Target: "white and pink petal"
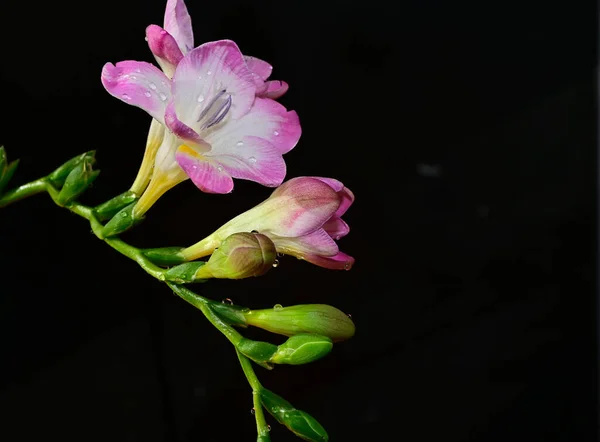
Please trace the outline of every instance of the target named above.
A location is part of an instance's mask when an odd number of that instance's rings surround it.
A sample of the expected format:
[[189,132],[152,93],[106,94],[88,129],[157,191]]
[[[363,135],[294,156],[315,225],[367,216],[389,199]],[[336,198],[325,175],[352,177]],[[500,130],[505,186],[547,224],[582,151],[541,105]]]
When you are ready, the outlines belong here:
[[134,61],[123,61],[116,64],[106,63],[102,69],[101,80],[104,87],[110,94],[126,103],[143,109],[159,122],[164,123],[164,115],[167,102],[171,97],[171,83],[164,73],[150,63]]
[[335,270],[350,270],[354,264],[355,260],[354,258],[342,252],[340,252],[335,255],[330,257],[311,254],[303,255],[303,259],[311,263],[324,268]]
[[228,119],[237,119],[248,113],[254,102],[256,88],[252,74],[245,64],[243,57],[236,44],[228,39],[203,44],[189,52],[179,63],[174,74],[172,89],[176,111],[179,119],[193,129],[199,132],[202,125],[199,121],[204,111],[214,103],[214,98],[223,93],[232,98],[228,112]]
[[177,151],[176,155],[176,159],[179,165],[199,189],[206,193],[226,194],[232,191],[234,186],[232,178],[222,165],[216,161],[205,157],[198,153],[192,148],[186,145],[181,145]]
[[286,166],[281,154],[267,141],[261,138],[250,136],[244,136],[240,142],[232,146],[230,145],[217,151],[215,150],[207,153],[206,156],[214,159],[219,162],[232,177],[240,179],[250,180],[269,187],[275,187],[281,184],[286,175]]
[[250,136],[263,138],[272,144],[276,150],[282,154],[287,153],[296,146],[301,135],[301,128],[298,116],[295,111],[287,111],[285,107],[273,100],[257,97],[251,110],[241,118],[236,120],[232,119],[228,120],[217,128],[206,133],[203,137],[212,145],[215,152],[230,148],[244,142],[244,136]]
[[186,7],[184,0],[167,0],[164,18],[164,29],[173,36],[181,50],[185,54],[191,50],[194,46],[194,42],[193,30],[191,22],[191,18]]

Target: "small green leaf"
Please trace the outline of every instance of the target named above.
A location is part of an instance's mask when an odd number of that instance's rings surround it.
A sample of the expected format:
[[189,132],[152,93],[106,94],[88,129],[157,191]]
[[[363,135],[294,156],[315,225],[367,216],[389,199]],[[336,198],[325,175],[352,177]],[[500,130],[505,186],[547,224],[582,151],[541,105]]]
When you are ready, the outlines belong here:
[[194,278],[199,269],[206,263],[202,261],[197,261],[195,262],[183,263],[172,268],[168,270],[165,274],[166,280],[179,284],[183,283],[200,282],[204,282],[205,280],[201,280]]
[[168,266],[180,264],[186,262],[185,258],[179,253],[185,248],[183,247],[165,247],[161,248],[156,248],[142,249],[141,252],[149,259],[154,263],[158,265]]
[[95,207],[94,211],[97,218],[101,221],[105,221],[110,219],[118,212],[125,207],[134,202],[139,198],[131,191],[127,191],[117,196],[106,202]]
[[105,238],[117,235],[124,232],[143,220],[143,217],[135,218],[133,212],[136,203],[133,203],[117,212],[113,217],[103,228],[101,232],[102,237]]
[[72,158],[60,166],[46,177],[55,187],[60,188],[64,185],[71,172],[79,165],[84,162],[88,164],[90,168],[95,164],[95,149]]
[[84,157],[82,161],[77,164],[69,173],[57,197],[57,203],[63,206],[74,200],[82,194],[92,183],[96,179],[100,172],[99,170],[93,170],[92,165],[95,160],[90,157]]
[[269,361],[273,355],[277,350],[277,346],[270,343],[242,338],[242,340],[235,346],[239,351],[253,361],[267,369],[271,369],[273,368]]
[[19,160],[17,159],[8,164],[4,171],[1,175],[0,178],[0,193],[2,193],[8,183],[14,174],[18,166],[19,162]]
[[273,363],[280,364],[301,365],[315,361],[327,355],[333,349],[333,344],[331,339],[324,336],[309,334],[300,334],[291,337],[283,344],[279,345],[276,352],[269,361]]

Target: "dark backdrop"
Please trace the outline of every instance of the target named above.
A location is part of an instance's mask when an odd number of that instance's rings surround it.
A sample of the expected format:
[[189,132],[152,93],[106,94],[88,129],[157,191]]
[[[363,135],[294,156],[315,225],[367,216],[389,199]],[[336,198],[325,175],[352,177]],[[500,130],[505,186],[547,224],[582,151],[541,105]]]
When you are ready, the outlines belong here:
[[[356,337],[337,346],[329,357],[308,366],[257,370],[262,382],[320,420],[334,441],[379,440],[489,442],[513,440],[583,442],[596,439],[595,301],[596,197],[596,13],[581,2],[569,6],[503,3],[494,7],[441,2],[243,1],[215,2],[188,0],[197,42],[233,38],[244,52],[272,62],[275,77],[292,85],[282,102],[299,113],[304,128],[300,144],[286,156],[289,177],[307,175],[336,176],[356,193],[356,202],[346,216],[353,232],[339,244],[358,260],[352,272],[328,271],[288,257],[265,277],[242,281],[214,281],[198,288],[206,296],[253,307],[319,302],[332,304],[352,315],[357,325]],[[93,236],[83,220],[59,209],[43,194],[0,211],[0,298],[2,441],[34,440],[40,437],[93,441],[254,441],[251,394],[230,345],[198,312]],[[102,174],[82,200],[95,205],[128,188],[137,171],[150,119],[143,111],[123,104],[106,94],[99,81],[102,64],[127,59],[153,61],[143,37],[146,24],[162,24],[163,1],[129,0],[125,2],[2,2],[0,74],[3,111],[0,139],[13,159],[22,159],[14,184],[37,178],[83,150],[95,149]],[[172,191],[152,209],[146,222],[123,238],[138,246],[188,245],[267,196],[269,189],[238,180],[233,194],[225,196],[203,195],[188,181]],[[274,442],[295,439],[271,419]]]

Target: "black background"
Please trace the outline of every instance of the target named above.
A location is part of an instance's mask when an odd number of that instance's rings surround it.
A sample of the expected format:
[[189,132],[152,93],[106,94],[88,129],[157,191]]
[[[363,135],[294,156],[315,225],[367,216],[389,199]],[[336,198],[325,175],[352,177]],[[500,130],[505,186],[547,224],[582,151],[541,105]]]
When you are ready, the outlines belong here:
[[[236,41],[244,53],[268,60],[274,67],[273,78],[287,80],[291,90],[279,101],[299,113],[304,133],[298,146],[286,156],[289,178],[302,175],[332,176],[341,180],[356,193],[356,202],[345,217],[353,230],[339,245],[358,260],[351,271],[328,271],[288,257],[265,277],[241,281],[214,281],[196,288],[206,296],[256,308],[314,302],[332,304],[352,315],[358,329],[355,338],[337,345],[329,357],[308,366],[256,370],[264,385],[313,415],[327,428],[332,441],[380,440],[488,442],[514,440],[583,442],[596,440],[595,284],[596,219],[596,13],[580,1],[564,6],[501,3],[494,7],[450,2],[237,1],[211,2],[188,0],[197,44],[226,37]],[[41,437],[93,441],[254,441],[251,393],[229,344],[196,310],[95,238],[84,220],[56,207],[42,194],[0,211],[0,266],[1,400],[0,439],[13,442]],[[163,1],[129,0],[125,2],[2,2],[0,74],[3,111],[0,138],[12,159],[22,159],[14,185],[38,178],[78,153],[96,148],[101,176],[81,201],[95,205],[129,188],[140,162],[150,117],[106,94],[99,80],[103,63],[128,59],[153,61],[143,37],[147,24],[162,24]],[[172,190],[152,208],[146,221],[123,239],[142,247],[192,244],[233,216],[264,199],[271,190],[239,179],[231,196],[203,195],[189,181]],[[273,441],[296,440],[271,419]],[[264,339],[270,336],[252,330],[247,336]]]

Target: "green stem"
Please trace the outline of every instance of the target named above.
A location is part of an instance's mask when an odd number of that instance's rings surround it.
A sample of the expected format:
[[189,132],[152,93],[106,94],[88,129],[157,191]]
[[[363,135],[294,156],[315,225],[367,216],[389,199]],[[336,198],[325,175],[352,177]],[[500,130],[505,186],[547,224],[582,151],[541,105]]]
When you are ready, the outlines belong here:
[[253,391],[253,399],[254,413],[257,427],[258,439],[259,441],[264,442],[270,441],[270,428],[266,422],[264,412],[260,398],[262,387],[255,373],[250,360],[236,349],[236,352],[243,371]]
[[211,301],[195,293],[183,286],[167,281],[165,281],[170,288],[180,297],[202,311],[202,312],[212,325],[216,327],[235,347],[244,337],[221,319],[209,306]]
[[0,207],[4,207],[10,204],[26,198],[46,191],[47,182],[45,178],[42,178],[25,184],[5,193],[0,199]]

